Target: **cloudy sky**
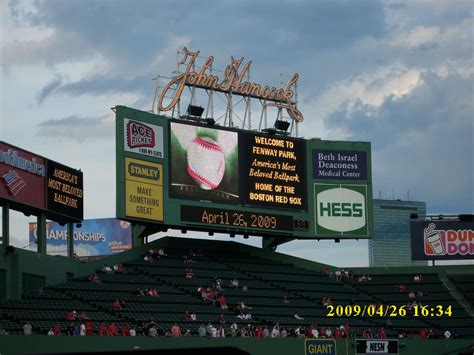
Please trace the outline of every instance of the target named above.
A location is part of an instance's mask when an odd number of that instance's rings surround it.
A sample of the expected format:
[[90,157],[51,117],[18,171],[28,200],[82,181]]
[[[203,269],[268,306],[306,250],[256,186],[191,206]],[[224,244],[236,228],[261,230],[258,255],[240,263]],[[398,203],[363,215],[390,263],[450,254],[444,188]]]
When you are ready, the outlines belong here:
[[[176,51],[184,46],[216,57],[216,64],[225,65],[231,56],[252,60],[252,82],[279,85],[280,74],[299,73],[299,108],[306,117],[299,130],[307,137],[372,141],[374,197],[406,199],[408,190],[412,199],[426,202],[429,213],[474,213],[473,102],[473,1],[449,1],[238,1],[62,0],[32,1],[0,0],[1,42],[0,115],[0,139],[85,171],[85,218],[109,217],[115,214],[114,116],[111,107],[121,105],[147,110],[151,109],[154,91],[153,79],[157,74],[170,75],[176,64]],[[367,265],[367,242],[311,242],[291,242],[279,251],[334,264]],[[13,241],[18,247],[27,244],[26,217],[14,213]]]

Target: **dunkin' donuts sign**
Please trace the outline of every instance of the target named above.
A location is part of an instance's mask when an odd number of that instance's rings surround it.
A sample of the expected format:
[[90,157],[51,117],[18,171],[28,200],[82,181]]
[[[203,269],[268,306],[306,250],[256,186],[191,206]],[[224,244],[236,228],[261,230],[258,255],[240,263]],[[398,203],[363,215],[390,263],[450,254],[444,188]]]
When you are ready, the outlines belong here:
[[156,158],[163,158],[163,128],[160,126],[149,124],[128,119],[124,119],[124,143],[125,151],[131,152]]
[[438,260],[461,259],[469,259],[474,258],[474,222],[437,221],[435,222],[412,222],[411,228],[412,248],[412,260]]

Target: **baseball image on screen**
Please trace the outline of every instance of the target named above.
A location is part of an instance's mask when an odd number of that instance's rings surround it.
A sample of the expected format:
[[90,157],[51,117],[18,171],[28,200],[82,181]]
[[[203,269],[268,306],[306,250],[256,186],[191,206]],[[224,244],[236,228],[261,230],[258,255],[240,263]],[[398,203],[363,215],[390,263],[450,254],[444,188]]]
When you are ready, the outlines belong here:
[[171,122],[171,186],[170,193],[172,197],[198,199],[220,202],[235,202],[239,200],[238,157],[238,136],[237,132]]

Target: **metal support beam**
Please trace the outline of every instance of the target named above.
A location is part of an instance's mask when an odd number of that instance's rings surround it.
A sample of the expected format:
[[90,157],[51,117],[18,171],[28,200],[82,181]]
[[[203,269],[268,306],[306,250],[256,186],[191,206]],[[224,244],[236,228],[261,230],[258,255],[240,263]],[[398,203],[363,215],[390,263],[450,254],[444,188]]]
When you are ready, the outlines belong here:
[[5,246],[9,245],[9,204],[7,203],[2,206],[2,241]]
[[37,252],[41,254],[45,254],[47,253],[46,246],[46,218],[45,214],[42,213],[38,215],[37,220]]
[[73,222],[69,221],[67,224],[67,243],[68,257],[72,258],[74,255],[74,226]]

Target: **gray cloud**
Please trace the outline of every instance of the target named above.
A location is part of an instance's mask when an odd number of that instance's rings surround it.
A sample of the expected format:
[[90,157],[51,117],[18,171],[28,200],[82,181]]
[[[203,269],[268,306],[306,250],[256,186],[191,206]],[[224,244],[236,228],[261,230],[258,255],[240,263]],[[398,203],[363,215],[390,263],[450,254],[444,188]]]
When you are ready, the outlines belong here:
[[53,80],[42,88],[37,97],[37,102],[41,104],[46,98],[50,95],[61,85],[62,81],[62,77],[58,74],[56,74]]
[[79,142],[83,142],[88,140],[107,139],[113,138],[113,133],[114,127],[112,121],[107,121],[105,117],[81,117],[75,115],[58,119],[51,119],[44,121],[39,124],[39,128],[36,134],[37,136],[49,138],[53,138],[57,140],[67,140],[71,139]]

